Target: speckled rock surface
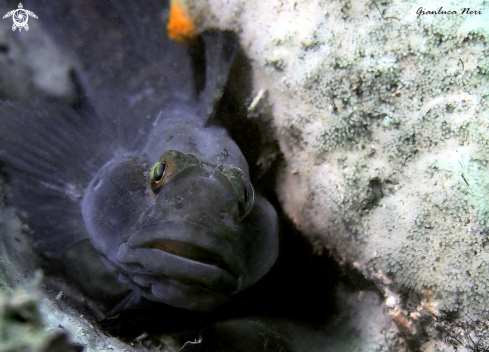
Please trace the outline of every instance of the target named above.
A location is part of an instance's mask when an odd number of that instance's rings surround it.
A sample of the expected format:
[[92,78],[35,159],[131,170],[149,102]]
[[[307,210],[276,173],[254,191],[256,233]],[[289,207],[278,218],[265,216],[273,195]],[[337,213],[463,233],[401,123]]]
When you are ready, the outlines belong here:
[[65,333],[60,331],[49,331],[44,328],[43,322],[38,308],[40,300],[40,296],[35,284],[33,287],[17,288],[12,294],[0,293],[0,351],[5,352],[25,351],[34,352],[74,352],[81,351],[83,347],[70,344]]
[[[489,207],[489,54],[488,39],[489,8],[484,1],[417,2],[403,1],[232,1],[209,0],[191,9],[197,13],[211,12],[202,26],[216,26],[237,31],[254,70],[255,91],[267,90],[267,103],[271,108],[275,133],[286,161],[278,187],[278,193],[286,212],[315,245],[318,251],[330,250],[340,262],[352,264],[373,280],[384,293],[391,315],[413,349],[419,348],[425,340],[420,333],[449,317],[471,321],[489,318],[489,247],[488,237]],[[442,6],[445,11],[454,11],[458,14],[417,15],[417,10],[436,11]],[[462,14],[463,7],[482,13]],[[436,331],[430,331],[432,337],[438,336]]]

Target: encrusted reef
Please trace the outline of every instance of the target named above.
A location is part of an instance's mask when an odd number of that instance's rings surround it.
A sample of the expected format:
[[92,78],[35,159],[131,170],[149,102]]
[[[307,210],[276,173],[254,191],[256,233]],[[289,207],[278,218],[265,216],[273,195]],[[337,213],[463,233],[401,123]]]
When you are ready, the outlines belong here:
[[[448,336],[440,322],[459,321],[475,322],[489,319],[489,250],[488,233],[489,211],[489,55],[488,38],[489,8],[484,1],[415,2],[403,1],[232,1],[208,0],[191,7],[195,13],[210,12],[203,18],[213,18],[200,26],[217,26],[237,31],[254,70],[255,91],[266,90],[266,103],[272,110],[274,132],[286,161],[277,190],[285,211],[309,238],[319,251],[328,250],[342,263],[351,264],[376,283],[385,295],[387,308],[412,350],[420,349],[428,338]],[[440,11],[457,11],[451,14],[434,13]]]

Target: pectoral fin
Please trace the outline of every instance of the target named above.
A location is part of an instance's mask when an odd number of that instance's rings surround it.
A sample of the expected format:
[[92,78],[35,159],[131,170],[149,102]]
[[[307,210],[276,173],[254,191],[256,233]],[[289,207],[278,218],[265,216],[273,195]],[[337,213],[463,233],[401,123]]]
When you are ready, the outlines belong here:
[[9,205],[14,206],[20,219],[31,227],[34,246],[48,257],[58,257],[72,246],[86,238],[84,224],[80,208],[80,202],[85,188],[98,167],[108,156],[104,147],[103,128],[94,129],[94,117],[75,112],[70,107],[59,104],[43,103],[34,104],[0,103],[0,155],[1,171],[5,176],[9,189],[6,200]]

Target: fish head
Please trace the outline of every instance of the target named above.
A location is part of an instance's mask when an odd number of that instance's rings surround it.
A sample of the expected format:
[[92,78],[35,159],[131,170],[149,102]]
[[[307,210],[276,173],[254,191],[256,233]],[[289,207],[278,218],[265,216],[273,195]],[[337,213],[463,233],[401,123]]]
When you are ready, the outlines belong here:
[[230,165],[214,165],[201,162],[195,155],[167,149],[153,165],[145,155],[119,157],[105,164],[86,189],[82,205],[83,216],[92,244],[101,254],[106,265],[117,274],[122,282],[145,298],[188,310],[209,311],[226,302],[230,297],[254,284],[272,267],[277,258],[278,246],[278,235],[276,213],[270,204],[255,194],[247,173],[238,167]]

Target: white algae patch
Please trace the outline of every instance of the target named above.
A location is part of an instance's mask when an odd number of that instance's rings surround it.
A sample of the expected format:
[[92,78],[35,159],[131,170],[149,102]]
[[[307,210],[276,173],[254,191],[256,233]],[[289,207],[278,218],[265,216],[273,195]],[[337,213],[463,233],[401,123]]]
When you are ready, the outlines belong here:
[[[403,294],[390,312],[399,328],[418,349],[420,341],[419,333],[430,320],[454,317],[470,321],[489,318],[489,244],[488,240],[489,204],[489,47],[489,6],[483,1],[412,2],[408,1],[318,1],[204,0],[213,20],[202,25],[236,30],[253,67],[255,91],[266,89],[274,120],[275,132],[286,161],[278,187],[278,193],[286,212],[315,245],[318,251],[329,250],[342,262],[352,264],[377,283],[387,299],[393,294]],[[420,7],[425,11],[457,11],[457,14],[417,14]]]

